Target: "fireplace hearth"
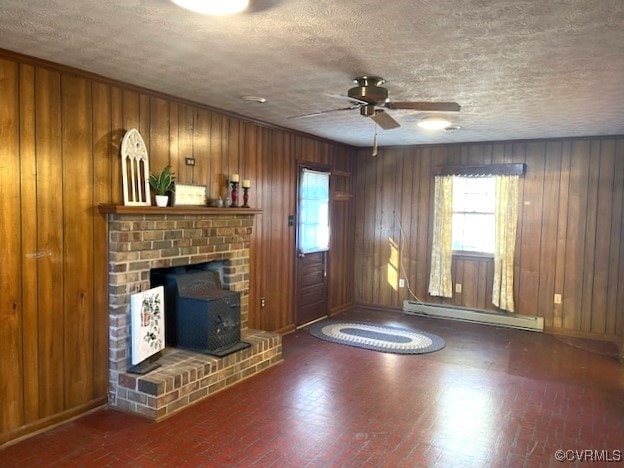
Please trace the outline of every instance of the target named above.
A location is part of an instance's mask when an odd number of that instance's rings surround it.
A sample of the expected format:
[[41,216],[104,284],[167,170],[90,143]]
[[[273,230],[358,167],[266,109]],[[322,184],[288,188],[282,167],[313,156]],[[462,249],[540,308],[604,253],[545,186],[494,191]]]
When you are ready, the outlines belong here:
[[[249,253],[254,217],[261,211],[252,209],[236,209],[129,207],[114,205],[100,205],[100,212],[107,216],[109,263],[109,406],[157,420],[165,417],[271,366],[281,362],[281,338],[277,333],[248,329],[249,290],[250,270]],[[151,285],[150,273],[155,270],[175,267],[202,270],[201,264],[217,264],[222,288],[216,299],[228,298],[228,305],[232,305],[235,296],[239,305],[238,341],[248,342],[250,347],[222,357],[212,356],[168,342],[162,356],[158,361],[162,366],[146,375],[139,376],[129,373],[131,350],[130,327],[130,298],[133,293],[149,289]],[[217,335],[224,335],[223,330],[231,328],[236,320],[225,313],[218,313],[213,323],[206,326],[217,330]],[[213,344],[202,334],[210,349],[222,346]],[[204,305],[215,301],[203,298]],[[197,299],[187,294],[186,300]]]

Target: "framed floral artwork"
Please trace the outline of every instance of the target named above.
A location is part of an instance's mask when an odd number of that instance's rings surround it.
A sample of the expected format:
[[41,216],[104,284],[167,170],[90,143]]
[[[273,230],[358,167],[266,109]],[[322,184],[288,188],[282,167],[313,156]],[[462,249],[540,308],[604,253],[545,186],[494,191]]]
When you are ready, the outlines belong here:
[[161,286],[131,295],[131,319],[132,341],[132,364],[136,365],[165,348],[165,342],[164,289],[162,285]]

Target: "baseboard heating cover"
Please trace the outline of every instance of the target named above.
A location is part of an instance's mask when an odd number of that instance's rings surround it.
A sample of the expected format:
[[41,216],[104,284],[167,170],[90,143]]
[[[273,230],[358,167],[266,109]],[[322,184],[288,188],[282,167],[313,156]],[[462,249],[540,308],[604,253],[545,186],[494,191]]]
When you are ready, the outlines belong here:
[[511,313],[471,309],[433,304],[427,304],[405,299],[403,303],[403,312],[407,314],[428,316],[466,321],[486,324],[489,325],[514,328],[533,331],[543,332],[544,328],[544,319],[541,317],[522,315]]

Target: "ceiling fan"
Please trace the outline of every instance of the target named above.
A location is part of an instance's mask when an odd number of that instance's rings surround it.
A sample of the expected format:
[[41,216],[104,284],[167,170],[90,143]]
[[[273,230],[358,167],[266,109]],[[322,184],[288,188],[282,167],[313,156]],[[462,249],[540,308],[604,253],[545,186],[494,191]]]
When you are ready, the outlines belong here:
[[348,89],[347,96],[339,95],[330,95],[334,97],[348,100],[352,105],[348,107],[300,115],[290,118],[305,118],[332,112],[359,109],[361,115],[371,118],[382,129],[387,130],[399,127],[399,123],[381,107],[392,110],[399,109],[404,109],[422,112],[460,112],[461,106],[455,102],[394,102],[388,99],[388,89],[384,87],[385,79],[378,76],[360,76],[353,79],[357,86]]

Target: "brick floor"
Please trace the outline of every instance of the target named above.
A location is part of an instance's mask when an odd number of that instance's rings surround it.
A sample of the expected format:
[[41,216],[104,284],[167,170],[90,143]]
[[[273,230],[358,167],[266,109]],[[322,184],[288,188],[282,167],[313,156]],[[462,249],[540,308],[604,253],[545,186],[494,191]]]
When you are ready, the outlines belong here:
[[[158,423],[108,409],[97,412],[0,450],[0,466],[239,466],[312,467],[512,466],[579,466],[578,460],[559,464],[554,458],[556,450],[598,450],[598,457],[615,459],[624,448],[624,369],[612,355],[588,351],[592,346],[573,346],[551,335],[358,309],[343,314],[340,318],[371,321],[419,329],[437,334],[446,340],[447,348],[432,354],[412,356],[386,354],[320,341],[302,330],[283,338],[283,363],[211,397]],[[568,459],[578,458],[573,452],[567,452]],[[603,461],[590,466],[604,466]]]

